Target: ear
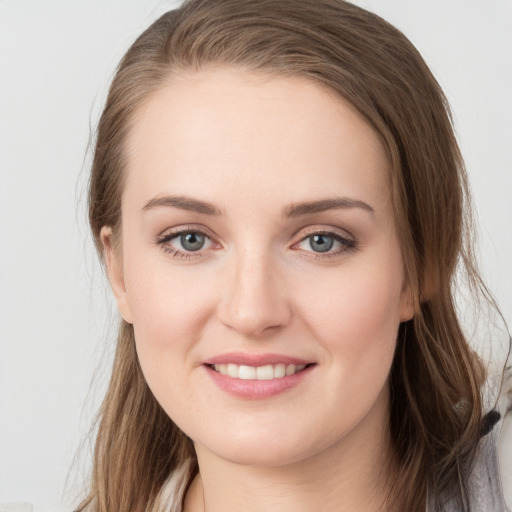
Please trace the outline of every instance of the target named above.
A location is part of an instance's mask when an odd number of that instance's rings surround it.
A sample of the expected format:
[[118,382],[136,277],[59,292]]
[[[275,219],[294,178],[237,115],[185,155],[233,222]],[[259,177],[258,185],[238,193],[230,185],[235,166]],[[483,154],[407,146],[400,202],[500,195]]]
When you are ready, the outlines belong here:
[[132,323],[132,316],[124,281],[124,277],[122,255],[120,248],[116,246],[113,240],[113,236],[112,227],[105,226],[101,228],[100,236],[103,248],[103,253],[109,282],[116,300],[119,312],[123,319],[128,323]]

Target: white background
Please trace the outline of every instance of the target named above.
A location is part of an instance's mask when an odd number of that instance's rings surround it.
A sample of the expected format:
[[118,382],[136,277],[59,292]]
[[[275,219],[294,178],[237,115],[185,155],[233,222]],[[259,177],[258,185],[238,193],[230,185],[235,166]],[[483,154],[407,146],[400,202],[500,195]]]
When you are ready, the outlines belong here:
[[[136,35],[156,17],[176,3],[137,0],[47,0],[0,0],[0,502],[32,501],[35,512],[69,511],[89,456],[88,430],[102,394],[112,351],[113,328],[108,326],[108,292],[94,254],[85,221],[85,189],[89,160],[85,157],[91,126],[95,125],[114,66]],[[356,2],[379,13],[407,34],[429,63],[452,103],[458,135],[470,174],[480,228],[481,265],[510,325],[512,320],[512,0],[431,0],[427,2],[396,0],[363,0]],[[71,470],[75,454],[81,454]],[[63,487],[69,474],[67,492]]]

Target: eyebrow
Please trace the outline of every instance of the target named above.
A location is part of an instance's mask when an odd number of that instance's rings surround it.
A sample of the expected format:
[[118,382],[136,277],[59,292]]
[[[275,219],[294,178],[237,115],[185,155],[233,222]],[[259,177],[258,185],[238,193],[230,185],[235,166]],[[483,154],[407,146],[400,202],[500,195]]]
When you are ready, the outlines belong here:
[[[293,203],[287,206],[283,209],[282,216],[286,218],[295,218],[305,215],[319,213],[336,209],[347,209],[358,208],[368,212],[374,215],[375,211],[370,205],[360,200],[343,197],[341,198],[332,198],[320,200]],[[142,209],[147,210],[157,207],[172,207],[197,213],[207,215],[218,216],[222,214],[221,210],[213,204],[186,196],[157,196],[149,201]]]
[[286,207],[283,211],[283,216],[287,218],[293,218],[305,215],[317,213],[335,209],[347,209],[358,208],[368,212],[374,215],[375,211],[370,205],[362,201],[345,197],[340,198],[335,198],[313,201],[294,203]]
[[194,212],[201,214],[212,215],[217,216],[221,215],[221,211],[213,204],[199,200],[186,196],[157,196],[149,201],[143,208],[143,210],[148,210],[152,208],[161,206],[172,207]]

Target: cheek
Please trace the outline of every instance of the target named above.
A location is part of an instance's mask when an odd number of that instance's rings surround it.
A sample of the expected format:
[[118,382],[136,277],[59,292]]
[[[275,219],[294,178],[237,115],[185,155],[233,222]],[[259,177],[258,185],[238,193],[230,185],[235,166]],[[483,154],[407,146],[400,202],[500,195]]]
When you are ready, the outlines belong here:
[[325,281],[317,282],[317,286],[309,288],[298,295],[303,298],[300,304],[301,316],[305,318],[311,330],[315,331],[317,337],[326,347],[329,353],[344,355],[339,360],[350,366],[358,362],[368,365],[374,365],[382,358],[389,359],[393,355],[400,318],[401,275],[393,275],[393,266],[390,266],[390,272],[372,272],[373,267],[360,265],[325,277]]
[[126,289],[131,306],[137,353],[143,374],[149,387],[160,404],[171,418],[179,420],[185,417],[194,417],[194,408],[197,401],[192,387],[179,384],[187,381],[195,368],[194,349],[200,337],[211,310],[212,300],[205,292],[203,282],[181,269],[172,271],[169,266],[161,263],[149,265],[135,259],[126,263]]
[[328,371],[328,382],[323,389],[321,399],[328,403],[334,404],[336,410],[345,410],[345,416],[332,423],[333,437],[339,430],[348,431],[374,408],[380,397],[386,403],[386,386],[394,355],[399,324],[400,288],[400,280],[389,279],[385,274],[378,278],[370,272],[358,272],[354,271],[348,279],[346,273],[340,273],[337,279],[331,279],[325,287],[330,293],[321,293],[318,289],[308,297],[307,304],[303,302],[301,307],[309,329],[323,348],[324,366]]
[[129,253],[131,258],[125,261],[125,282],[127,295],[131,310],[138,354],[144,372],[150,386],[155,379],[160,378],[166,379],[172,367],[172,373],[187,371],[193,362],[189,357],[190,351],[197,342],[214,306],[214,300],[209,289],[205,288],[205,280],[191,267],[171,265],[163,258],[138,257],[135,248]]

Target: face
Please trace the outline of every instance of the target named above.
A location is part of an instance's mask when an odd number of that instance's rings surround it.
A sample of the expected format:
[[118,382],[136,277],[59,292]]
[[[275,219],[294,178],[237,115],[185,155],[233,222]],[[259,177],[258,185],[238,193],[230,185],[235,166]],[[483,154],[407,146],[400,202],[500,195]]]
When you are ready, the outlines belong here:
[[377,135],[352,107],[310,80],[299,78],[262,76],[234,69],[213,68],[175,78],[145,103],[136,115],[129,137],[125,188],[122,197],[122,230],[119,250],[112,250],[107,227],[102,232],[112,286],[123,318],[133,324],[139,361],[150,388],[168,415],[203,451],[240,463],[278,465],[300,461],[343,443],[364,443],[385,425],[388,412],[387,384],[399,323],[412,317],[388,189],[388,163]]

